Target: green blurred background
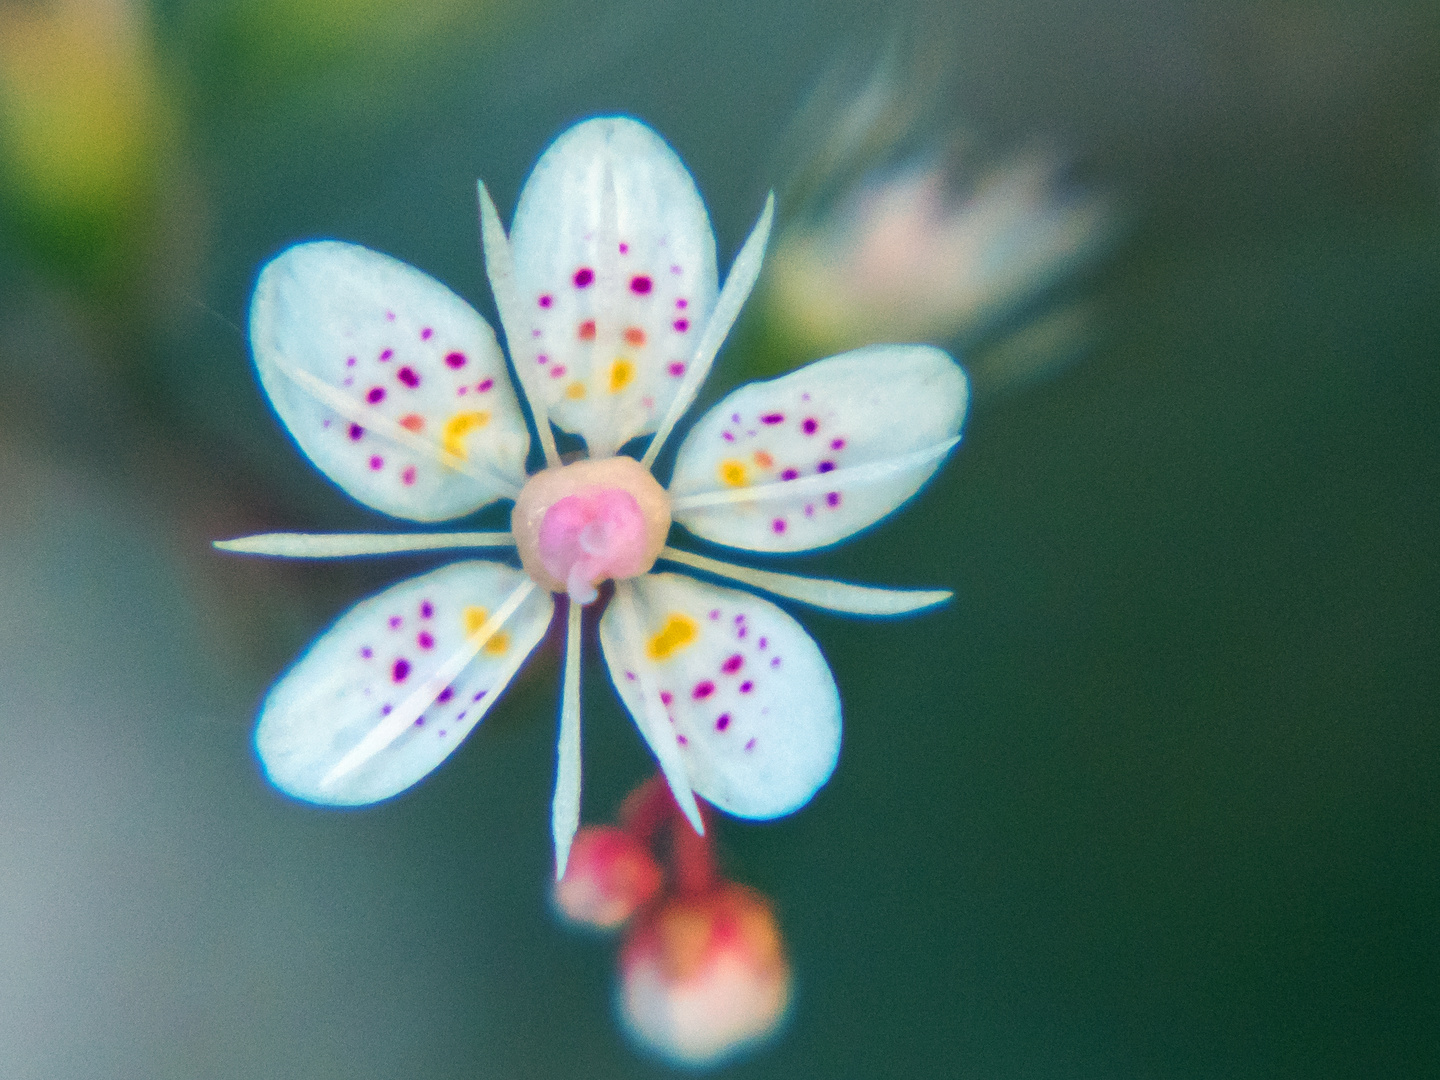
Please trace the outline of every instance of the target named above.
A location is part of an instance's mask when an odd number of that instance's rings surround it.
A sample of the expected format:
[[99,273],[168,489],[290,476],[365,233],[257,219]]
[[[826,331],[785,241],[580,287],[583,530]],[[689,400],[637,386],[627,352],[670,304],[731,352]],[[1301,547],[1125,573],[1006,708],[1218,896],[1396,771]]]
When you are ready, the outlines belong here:
[[[1122,227],[1105,257],[988,333],[997,341],[1055,305],[1084,305],[1084,355],[1038,379],[982,382],[960,452],[908,511],[849,545],[783,565],[866,582],[954,587],[958,599],[940,613],[890,624],[802,613],[833,665],[846,707],[846,744],[833,781],[793,819],[720,828],[729,871],[776,902],[797,977],[797,1005],[779,1040],[721,1072],[738,1077],[1416,1077],[1440,1075],[1437,675],[1440,671],[1440,10],[1432,3],[1050,0],[960,3],[434,0],[94,0],[49,4],[0,6],[0,1059],[7,1078],[609,1077],[667,1074],[624,1041],[612,1016],[613,944],[562,929],[547,906],[558,661],[552,641],[452,762],[410,793],[369,811],[328,812],[285,801],[260,778],[248,745],[255,703],[308,640],[355,599],[436,560],[300,565],[219,557],[208,540],[253,530],[386,528],[307,466],[265,406],[240,331],[257,267],[292,241],[331,235],[414,262],[493,315],[478,249],[474,179],[485,178],[507,218],[528,167],[558,131],[588,114],[628,111],[658,127],[697,175],[728,262],[772,186],[784,191],[805,126],[886,62],[925,106],[904,152],[953,139],[997,158],[1040,139],[1069,153],[1078,182],[1111,198]],[[586,818],[604,820],[651,765],[593,650],[585,687]],[[710,396],[780,364],[777,331],[754,316],[717,366]],[[950,344],[983,357],[980,332]]]

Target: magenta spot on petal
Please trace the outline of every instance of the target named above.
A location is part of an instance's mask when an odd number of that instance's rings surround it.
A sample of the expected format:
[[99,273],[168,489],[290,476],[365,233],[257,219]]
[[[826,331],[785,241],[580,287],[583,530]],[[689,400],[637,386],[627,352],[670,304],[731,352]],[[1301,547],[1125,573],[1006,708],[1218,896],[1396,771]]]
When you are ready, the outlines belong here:
[[785,416],[781,413],[769,413],[760,417],[762,423],[768,425],[774,425],[783,422]]
[[815,512],[815,508],[813,504],[806,504],[804,511],[805,517],[813,517]]
[[362,648],[360,654],[363,659],[369,659],[373,657],[373,650],[367,646]]
[[423,727],[424,721],[423,715],[415,719],[414,726],[417,727]]
[[647,294],[652,290],[653,284],[651,278],[645,275],[637,275],[630,280],[630,290],[637,295],[643,295]]
[[797,470],[793,468],[786,468],[780,475],[781,481],[790,481],[798,478],[799,474]]
[[359,425],[353,423],[349,425],[348,432],[349,438],[353,441],[357,441],[363,437],[365,429]]
[[670,267],[670,272],[675,275],[678,275],[682,273],[682,267],[677,264],[672,264]]
[[394,321],[396,317],[394,311],[386,310],[386,317],[387,321]]
[[842,438],[836,438],[830,442],[830,448],[837,451],[843,449],[845,445],[845,440]]
[[382,715],[387,716],[393,711],[393,706],[387,702],[386,704],[382,705]]
[[739,424],[741,421],[740,415],[737,413],[732,413],[731,421],[734,423]]
[[542,352],[539,356],[535,357],[535,362],[538,364],[548,364],[551,359]]
[[473,695],[472,702],[479,702],[485,695],[486,691],[482,689]]
[[683,310],[687,308],[689,302],[684,298],[680,298],[676,300],[675,305],[677,309]]
[[412,389],[418,387],[420,380],[416,372],[411,368],[407,366],[399,369],[397,373],[397,378],[406,386]]
[[717,719],[715,725],[715,729],[720,732],[724,732],[730,726],[731,720],[729,713],[723,713]]
[[627,670],[625,673],[627,680],[632,681],[636,681],[637,677],[635,673]]
[[378,471],[382,469],[384,464],[383,458],[377,455],[371,457],[369,460],[369,466],[372,471]]
[[411,668],[410,663],[403,657],[396,660],[392,669],[392,678],[394,682],[398,683],[405,680],[410,672]]
[[669,374],[673,377],[679,377],[683,375],[686,369],[685,363],[676,361],[669,364],[667,369]]
[[466,365],[467,361],[466,354],[456,351],[447,354],[444,359],[445,364],[452,369],[458,369]]
[[428,600],[424,600],[420,607],[420,616],[427,619],[433,617],[434,611],[433,604]]
[[588,287],[594,282],[594,274],[593,270],[587,267],[583,267],[576,271],[573,277],[573,282],[575,287],[581,289]]
[[402,483],[408,486],[414,484],[416,479],[416,468],[413,466],[407,466],[401,473]]
[[621,242],[618,246],[619,253],[623,255],[628,253],[629,249],[629,245],[625,242]]
[[551,369],[550,373],[552,378],[561,378],[566,374],[567,368],[563,365],[557,365]]
[[422,631],[417,636],[417,643],[420,648],[428,650],[434,647],[434,638],[428,631]]
[[686,736],[682,735],[677,735],[677,743],[682,746],[688,746],[688,740]]
[[400,616],[391,616],[388,621],[388,624],[391,630],[397,629],[401,626],[403,621]]
[[777,534],[783,534],[786,530],[786,524],[785,520],[781,518],[773,519],[772,526],[772,530]]
[[421,335],[422,340],[429,340],[433,335],[433,329],[428,327],[422,329]]
[[830,461],[821,461],[817,466],[817,472],[823,474],[833,471],[836,467],[834,462]]
[[553,297],[549,294],[544,294],[539,297],[539,306],[543,308],[550,308],[553,302]]
[[660,698],[663,704],[668,706],[673,700],[673,695],[668,691],[661,691]]
[[447,731],[442,729],[438,732],[438,736],[443,738],[447,735]]
[[394,354],[393,349],[386,348],[388,349],[383,350],[379,356],[379,361],[384,362],[392,358]]
[[770,666],[773,668],[779,667],[781,662],[780,657],[777,656],[771,659]]
[[722,665],[721,669],[724,674],[733,674],[739,670],[743,664],[743,657],[738,653],[730,656]]
[[766,637],[762,636],[758,641],[757,645],[760,650],[765,650],[768,646],[768,640]]
[[720,616],[720,612],[719,609],[712,609],[709,613],[708,617],[712,620],[718,620]]
[[352,356],[347,358],[346,367],[354,367],[356,363],[356,357]]
[[813,418],[806,418],[802,424],[802,429],[806,435],[814,435],[818,429],[818,422]]
[[756,739],[753,737],[748,740],[744,746],[744,751],[749,751],[753,750],[756,744]]
[[734,443],[735,439],[735,435],[729,431],[722,432],[722,437],[725,441]]
[[838,506],[840,502],[840,494],[837,492],[831,492],[826,494],[826,502],[829,507],[833,508]]
[[753,690],[754,685],[752,681],[747,680],[740,685],[739,690],[740,693],[747,694]]
[[437,702],[441,703],[445,703],[451,700],[454,695],[453,687],[447,686],[437,695]]
[[482,393],[487,392],[493,388],[494,380],[490,378],[486,378],[479,383],[476,387],[477,391]]
[[376,386],[371,388],[366,395],[366,400],[371,404],[377,404],[385,398],[386,392],[383,387]]
[[681,318],[673,321],[673,326],[676,331],[683,333],[689,330],[689,319]]
[[702,700],[709,697],[715,691],[715,686],[713,682],[706,680],[696,684],[692,692],[692,697],[696,700]]

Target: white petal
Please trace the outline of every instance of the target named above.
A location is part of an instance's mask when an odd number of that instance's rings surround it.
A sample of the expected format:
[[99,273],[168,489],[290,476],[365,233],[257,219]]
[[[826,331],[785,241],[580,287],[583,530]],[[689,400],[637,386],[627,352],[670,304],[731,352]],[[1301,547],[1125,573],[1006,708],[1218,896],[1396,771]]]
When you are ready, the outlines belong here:
[[529,436],[492,329],[469,305],[437,281],[405,263],[357,245],[320,240],[291,247],[262,268],[250,306],[250,340],[261,382],[285,426],[317,467],[359,501],[396,517],[435,522],[467,514],[500,497],[512,497],[523,482]]
[[552,804],[552,830],[556,854],[556,881],[563,879],[572,841],[579,824],[581,788],[580,670],[581,664],[581,605],[571,600],[568,604],[566,645],[562,691],[562,704],[557,752],[556,786]]
[[630,594],[641,641],[628,649],[611,624],[614,604],[601,619],[600,635],[613,682],[632,714],[641,714],[641,686],[657,687],[668,717],[670,732],[694,790],[725,811],[746,818],[774,818],[803,807],[832,773],[839,754],[841,723],[839,695],[826,661],[806,631],[784,611],[759,597],[670,574],[651,574],[622,584]]
[[955,594],[948,590],[897,590],[863,586],[842,582],[760,570],[730,564],[666,546],[661,552],[660,558],[723,577],[770,593],[817,607],[843,613],[884,617],[913,613],[948,601]]
[[510,532],[411,532],[380,534],[336,534],[268,533],[212,542],[215,548],[229,552],[287,558],[342,558],[425,551],[507,547],[516,546]]
[[693,402],[719,351],[740,313],[759,275],[774,215],[774,195],[772,191],[767,198],[760,217],[733,263],[682,383],[641,460],[646,467],[652,466],[674,425]]
[[680,386],[715,304],[717,280],[714,239],[703,203],[688,171],[673,150],[651,128],[626,117],[605,117],[578,124],[561,135],[540,158],[521,192],[510,236],[517,321],[505,320],[516,370],[545,371],[540,379],[524,378],[558,426],[583,436],[592,456],[606,456],[633,437],[654,430]]
[[[533,588],[524,572],[494,563],[468,560],[402,582],[355,605],[323,634],[267,695],[254,736],[258,755],[272,783],[295,798],[330,805],[359,805],[384,799],[403,791],[439,765],[478,722],[546,631],[554,606],[549,594]],[[478,650],[486,629],[520,589],[522,601]],[[390,731],[395,715],[409,717],[400,733]]]
[[823,360],[772,381],[748,384],[733,392],[702,417],[680,447],[670,488],[675,520],[700,537],[733,547],[776,552],[801,551],[835,543],[889,514],[919,490],[957,440],[969,394],[962,369],[943,351],[926,345],[870,346]]
[[643,666],[644,643],[633,580],[619,581],[599,627],[602,649],[613,680],[619,685],[617,668],[623,671],[626,685],[621,695],[644,738],[654,754],[675,800],[697,833],[704,836],[703,821],[694,797],[691,779],[678,742],[674,737],[661,689]]

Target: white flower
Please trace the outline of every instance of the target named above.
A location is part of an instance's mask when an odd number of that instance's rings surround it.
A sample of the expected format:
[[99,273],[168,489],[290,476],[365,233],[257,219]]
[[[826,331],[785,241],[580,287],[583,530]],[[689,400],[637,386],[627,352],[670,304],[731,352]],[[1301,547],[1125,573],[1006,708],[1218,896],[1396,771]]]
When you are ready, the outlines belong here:
[[[400,583],[356,605],[323,634],[270,692],[259,715],[255,744],[271,782],[295,798],[330,805],[368,804],[400,793],[438,766],[480,720],[545,633],[559,593],[569,594],[554,821],[558,877],[579,819],[580,612],[606,578],[617,583],[598,630],[609,673],[691,823],[703,828],[693,793],[742,818],[773,818],[801,808],[833,772],[840,744],[840,705],[834,680],[818,647],[794,619],[766,599],[651,568],[657,558],[814,606],[888,616],[943,603],[948,591],[888,591],[739,567],[665,546],[672,519],[700,538],[740,549],[786,553],[828,546],[878,521],[914,494],[957,442],[967,398],[966,378],[948,354],[926,346],[876,346],[818,362],[777,380],[740,387],[702,417],[682,443],[668,492],[648,469],[697,391],[758,274],[773,211],[770,201],[718,292],[713,233],[694,182],[677,156],[653,130],[629,118],[597,118],[569,129],[543,154],[522,191],[509,239],[482,184],[480,198],[487,267],[522,393],[533,413],[547,468],[527,478],[528,429],[493,331],[470,306],[421,271],[363,247],[329,241],[296,244],[261,270],[249,322],[260,382],[304,454],[349,494],[381,512],[423,523],[464,516],[500,498],[516,499],[511,533],[271,534],[218,543],[227,550],[293,557],[334,557],[436,549],[517,547],[522,568],[491,561],[460,561]],[[583,436],[591,457],[562,466],[550,424]],[[614,455],[630,439],[654,432],[642,461]]]
[[913,340],[941,340],[973,335],[1026,302],[1094,256],[1111,234],[1108,208],[1100,198],[1063,191],[1057,181],[1059,160],[1039,153],[990,172],[964,200],[951,196],[943,167],[917,166],[864,181],[815,225],[793,225],[780,235],[770,268],[769,301],[789,334],[822,348],[837,348],[900,336]]

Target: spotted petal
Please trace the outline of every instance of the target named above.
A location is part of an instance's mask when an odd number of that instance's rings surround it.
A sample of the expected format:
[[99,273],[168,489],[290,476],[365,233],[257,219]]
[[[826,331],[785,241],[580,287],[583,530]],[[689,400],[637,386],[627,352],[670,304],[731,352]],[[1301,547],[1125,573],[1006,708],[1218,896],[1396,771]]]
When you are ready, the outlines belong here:
[[673,150],[651,128],[623,116],[584,121],[562,134],[540,158],[521,192],[510,236],[517,314],[505,316],[507,337],[516,368],[544,369],[545,377],[525,381],[560,428],[582,435],[592,455],[607,456],[629,439],[655,430],[681,383],[715,303],[717,280],[714,238],[703,202],[688,171]]
[[748,384],[730,394],[700,419],[680,447],[670,488],[675,520],[700,537],[733,547],[772,552],[800,551],[832,544],[886,516],[917,492],[957,441],[969,396],[962,369],[942,350],[920,345],[885,345],[859,349],[815,363],[771,381]]
[[[745,818],[774,818],[802,807],[833,773],[840,747],[841,719],[838,692],[826,661],[806,631],[782,609],[753,595],[670,574],[651,574],[617,585],[616,599],[627,599],[637,624],[628,634],[616,616],[614,603],[600,621],[600,637],[611,677],[628,708],[638,717],[644,713],[646,688],[657,689],[668,718],[665,729],[646,735],[660,759],[675,746],[691,788],[721,809]],[[656,745],[659,739],[674,739],[672,746]]]
[[359,805],[388,798],[411,786],[439,765],[479,721],[547,630],[554,602],[520,571],[491,562],[466,560],[402,582],[355,605],[323,634],[270,692],[263,704],[255,736],[256,751],[272,783],[298,799],[329,805]]
[[529,436],[492,329],[468,304],[434,279],[397,260],[357,245],[323,240],[292,246],[262,268],[250,307],[250,339],[260,379],[282,421],[310,459],[354,498],[388,514],[420,521],[436,521],[465,515],[501,496],[512,496],[523,482]]

